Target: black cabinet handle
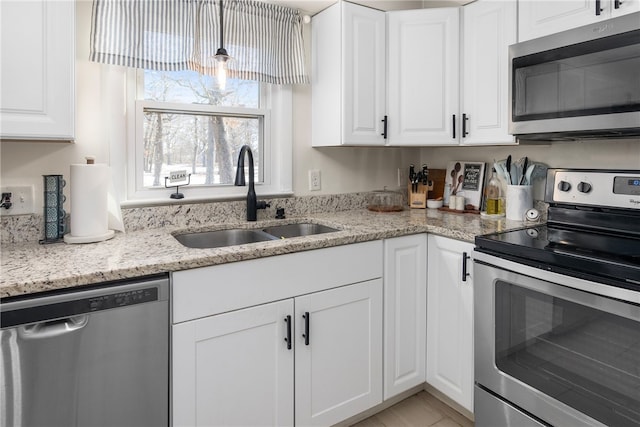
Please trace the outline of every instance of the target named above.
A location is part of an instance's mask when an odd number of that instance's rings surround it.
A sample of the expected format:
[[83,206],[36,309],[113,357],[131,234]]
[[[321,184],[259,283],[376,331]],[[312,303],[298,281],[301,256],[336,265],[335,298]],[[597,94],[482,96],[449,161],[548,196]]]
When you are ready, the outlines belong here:
[[452,119],[452,136],[454,140],[456,137],[456,116],[457,115],[453,114]]
[[463,252],[462,261],[462,281],[465,282],[466,282],[466,278],[471,274],[467,272],[467,259],[469,259],[471,257],[467,255],[467,252]]
[[309,312],[305,312],[302,317],[305,319],[304,334],[302,335],[305,341],[305,345],[309,346],[309,332],[310,320],[310,316]]
[[381,120],[383,123],[383,133],[381,134],[385,140],[386,138],[387,140],[387,131],[388,121],[388,117],[386,114],[382,120]]
[[291,315],[287,315],[284,320],[286,324],[286,335],[285,339],[284,339],[287,344],[287,349],[290,350],[292,349],[292,344],[291,335],[292,331],[291,320]]
[[463,113],[462,122],[462,136],[463,138],[467,136],[469,133],[467,130],[467,122],[469,119],[469,117],[465,114],[467,113]]
[[598,16],[602,14],[600,13],[604,10],[601,7],[601,0],[596,0],[595,3],[595,14]]
[[614,7],[615,9],[619,9],[622,3],[622,1],[618,0],[614,0]]

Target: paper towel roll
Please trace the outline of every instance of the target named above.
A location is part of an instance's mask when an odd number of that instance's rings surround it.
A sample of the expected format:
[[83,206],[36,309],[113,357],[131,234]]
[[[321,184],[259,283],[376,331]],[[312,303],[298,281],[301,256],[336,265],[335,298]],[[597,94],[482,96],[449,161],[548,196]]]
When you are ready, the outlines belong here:
[[70,204],[71,209],[70,230],[71,238],[81,238],[81,243],[105,240],[104,236],[109,234],[108,223],[108,191],[110,179],[109,167],[105,164],[71,164],[70,169],[70,193],[71,197]]

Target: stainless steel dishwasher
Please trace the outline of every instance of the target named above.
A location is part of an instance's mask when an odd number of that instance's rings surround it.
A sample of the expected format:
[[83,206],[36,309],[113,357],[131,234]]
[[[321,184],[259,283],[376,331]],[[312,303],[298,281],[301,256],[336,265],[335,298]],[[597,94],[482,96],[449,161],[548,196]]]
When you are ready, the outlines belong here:
[[1,426],[6,427],[37,426],[136,426],[168,426],[169,414],[169,296],[168,277],[156,277],[149,279],[117,283],[83,290],[15,300],[11,299],[1,305],[0,356]]

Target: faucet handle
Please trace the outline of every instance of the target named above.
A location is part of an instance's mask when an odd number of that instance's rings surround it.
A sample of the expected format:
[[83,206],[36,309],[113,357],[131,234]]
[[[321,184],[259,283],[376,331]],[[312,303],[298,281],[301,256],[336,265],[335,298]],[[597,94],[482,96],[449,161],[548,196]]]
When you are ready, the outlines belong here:
[[265,209],[269,207],[271,207],[271,205],[265,201],[257,201],[256,204],[256,208],[259,209]]

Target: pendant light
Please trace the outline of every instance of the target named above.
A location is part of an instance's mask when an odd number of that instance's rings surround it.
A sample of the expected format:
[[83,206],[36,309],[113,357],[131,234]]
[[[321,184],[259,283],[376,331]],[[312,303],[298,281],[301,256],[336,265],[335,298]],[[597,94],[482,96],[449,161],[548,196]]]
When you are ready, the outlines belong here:
[[220,6],[220,47],[218,48],[214,57],[217,63],[217,73],[216,75],[220,90],[224,91],[226,87],[226,81],[227,63],[231,58],[224,47],[224,37],[223,32],[224,28],[223,19],[223,0],[220,0],[219,4]]

